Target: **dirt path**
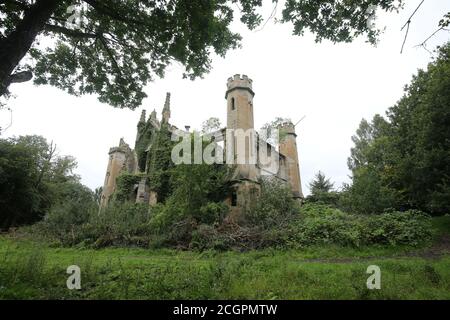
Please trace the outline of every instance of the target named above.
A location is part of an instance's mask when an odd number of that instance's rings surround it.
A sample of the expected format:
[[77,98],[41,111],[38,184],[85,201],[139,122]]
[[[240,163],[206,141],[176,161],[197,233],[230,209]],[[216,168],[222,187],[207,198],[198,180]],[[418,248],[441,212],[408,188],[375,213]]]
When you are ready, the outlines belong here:
[[304,259],[300,261],[305,262],[313,262],[336,263],[346,263],[363,262],[373,260],[403,259],[414,257],[433,260],[438,259],[446,255],[450,255],[450,235],[444,235],[430,247],[396,255],[388,256],[378,256],[356,257],[330,258],[324,258]]

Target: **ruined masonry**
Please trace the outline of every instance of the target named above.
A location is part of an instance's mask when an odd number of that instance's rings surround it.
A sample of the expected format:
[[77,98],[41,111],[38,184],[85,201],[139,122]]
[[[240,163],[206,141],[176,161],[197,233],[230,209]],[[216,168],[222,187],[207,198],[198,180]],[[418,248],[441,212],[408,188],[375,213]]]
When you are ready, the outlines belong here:
[[[263,177],[271,177],[282,181],[290,185],[294,198],[299,199],[303,198],[301,183],[295,127],[291,122],[285,123],[279,127],[285,133],[278,149],[257,135],[249,135],[244,138],[244,148],[238,148],[236,138],[229,135],[230,130],[248,132],[254,130],[254,113],[252,80],[245,75],[241,76],[237,74],[227,80],[227,89],[225,94],[227,113],[227,126],[220,131],[224,141],[224,154],[228,154],[226,149],[233,145],[234,149],[229,153],[234,155],[234,159],[239,158],[247,160],[236,165],[236,170],[233,180],[235,185],[229,195],[223,195],[230,208],[230,216],[238,215],[244,207],[256,200],[260,190],[259,179]],[[149,169],[149,155],[152,148],[155,134],[161,131],[163,127],[170,133],[180,130],[170,123],[171,110],[170,101],[170,93],[167,94],[162,113],[162,118],[159,122],[155,109],[147,119],[145,110],[143,111],[137,126],[137,136],[134,150],[121,138],[119,146],[111,148],[109,152],[109,158],[101,202],[101,206],[105,207],[116,189],[116,180],[121,173],[141,174],[142,178],[134,185],[133,192],[129,197],[133,201],[154,204],[158,202],[158,194],[149,187],[148,179]],[[276,159],[278,164],[274,173],[267,167],[268,159]],[[257,161],[250,161],[252,156]],[[227,138],[232,140],[227,143]],[[261,153],[260,149],[266,151]],[[253,145],[257,148],[249,147]]]

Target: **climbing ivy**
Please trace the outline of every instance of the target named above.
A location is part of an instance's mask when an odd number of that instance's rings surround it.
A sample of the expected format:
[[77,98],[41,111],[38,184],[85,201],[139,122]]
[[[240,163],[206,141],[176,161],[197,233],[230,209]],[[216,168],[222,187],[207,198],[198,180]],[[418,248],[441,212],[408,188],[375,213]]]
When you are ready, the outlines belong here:
[[139,171],[144,172],[146,168],[147,157],[147,153],[146,151],[148,147],[151,143],[155,135],[156,131],[154,127],[151,122],[144,123],[143,121],[138,124],[138,138],[136,139],[135,150],[137,155]]
[[174,144],[171,140],[171,133],[167,124],[163,123],[160,130],[154,133],[154,137],[152,141],[152,145],[147,157],[148,161],[148,184],[151,190],[156,192],[158,195],[158,202],[164,202],[166,198],[170,195],[170,170],[174,165],[171,159],[171,152]]
[[141,180],[143,176],[142,174],[138,174],[122,173],[117,177],[116,184],[116,189],[114,195],[114,201],[121,203],[128,201],[134,198],[134,189],[136,185]]

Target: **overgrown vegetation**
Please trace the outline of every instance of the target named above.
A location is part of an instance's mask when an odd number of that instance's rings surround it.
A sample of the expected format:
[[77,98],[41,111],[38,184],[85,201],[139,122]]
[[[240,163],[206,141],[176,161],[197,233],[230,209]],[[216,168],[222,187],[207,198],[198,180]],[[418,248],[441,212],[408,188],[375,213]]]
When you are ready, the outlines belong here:
[[[145,248],[167,247],[200,250],[247,250],[267,248],[300,248],[317,245],[337,245],[345,247],[358,247],[372,245],[397,246],[401,245],[418,246],[431,239],[429,214],[445,213],[448,209],[449,159],[449,114],[450,44],[440,49],[440,55],[429,67],[427,71],[420,71],[398,104],[389,110],[387,120],[377,115],[371,123],[363,121],[353,140],[355,144],[349,160],[353,182],[342,190],[335,190],[333,183],[320,171],[310,185],[311,194],[302,206],[292,196],[288,186],[273,179],[260,180],[259,184],[261,192],[256,201],[237,218],[228,218],[229,207],[223,203],[233,187],[233,168],[225,165],[193,164],[174,165],[171,161],[173,141],[167,124],[162,123],[159,132],[141,127],[140,132],[151,147],[139,146],[141,166],[148,168],[148,175],[123,174],[118,178],[116,190],[109,207],[102,211],[98,211],[98,202],[91,191],[81,185],[71,172],[75,164],[71,157],[55,157],[53,148],[40,137],[24,137],[1,141],[0,169],[3,173],[0,182],[1,199],[6,215],[2,217],[4,226],[17,226],[43,220],[24,230],[37,236],[66,245],[93,247],[118,246],[137,246]],[[148,188],[158,194],[158,205],[134,204],[136,186],[142,178],[146,178]],[[205,127],[218,128],[217,121],[211,121]],[[190,136],[193,150],[196,132]],[[194,161],[195,151],[188,155]],[[203,150],[210,141],[203,141]]]
[[167,124],[162,123],[159,132],[154,136],[150,153],[147,156],[147,163],[150,189],[154,191],[158,194],[158,201],[164,202],[171,192],[170,187],[170,170],[174,165],[171,159],[171,151],[174,144],[171,139],[171,132],[170,132]]
[[[57,156],[55,145],[48,143],[42,136],[21,136],[16,138],[0,139],[0,229],[6,229],[36,222],[43,218],[51,209],[55,215],[57,211],[72,210],[72,205],[82,210],[93,204],[93,193],[79,182],[80,178],[73,173],[76,163],[75,158],[68,156]],[[86,211],[80,214],[87,215]]]
[[[67,248],[53,248],[41,243],[38,247],[33,243],[0,237],[0,299],[450,299],[450,259],[447,255],[439,259],[428,259],[419,251],[415,257],[403,248],[368,248],[352,249],[327,245],[299,250],[260,250],[243,253],[235,252],[216,252],[208,251],[201,253],[188,251],[108,248],[99,250]],[[382,273],[382,290],[368,290],[366,286],[366,268],[374,264],[380,266]],[[67,275],[66,270],[69,265],[78,265],[81,270],[81,290],[68,290],[66,286]]]
[[387,111],[386,118],[376,115],[371,122],[363,120],[353,139],[354,143],[349,160],[349,167],[353,172],[352,184],[345,188],[344,207],[348,210],[354,212],[378,213],[387,208],[394,208],[400,210],[417,209],[434,214],[450,213],[450,122],[450,42],[438,50],[438,57],[428,65],[428,70],[421,70],[414,76],[410,85],[406,86],[404,95],[397,104]]
[[216,177],[217,172],[207,165],[178,167],[178,170],[184,175],[173,195],[163,204],[151,207],[143,204],[133,204],[127,203],[111,206],[101,213],[91,209],[90,215],[80,215],[84,210],[76,206],[61,215],[58,210],[52,212],[41,222],[27,230],[50,241],[57,241],[64,245],[78,245],[97,248],[108,246],[137,246],[145,248],[155,248],[168,247],[203,250],[249,250],[273,247],[282,249],[306,247],[316,245],[334,245],[354,247],[373,245],[397,246],[401,245],[418,246],[431,240],[431,232],[430,217],[421,212],[412,210],[404,212],[388,212],[378,215],[352,215],[327,205],[311,203],[300,206],[298,202],[292,198],[289,188],[274,181],[261,181],[261,192],[260,201],[246,213],[239,222],[224,219],[229,208],[221,201],[213,202],[213,195],[207,193],[208,186],[199,187],[189,191],[185,189],[187,178],[199,173],[197,179],[205,178],[208,171]]

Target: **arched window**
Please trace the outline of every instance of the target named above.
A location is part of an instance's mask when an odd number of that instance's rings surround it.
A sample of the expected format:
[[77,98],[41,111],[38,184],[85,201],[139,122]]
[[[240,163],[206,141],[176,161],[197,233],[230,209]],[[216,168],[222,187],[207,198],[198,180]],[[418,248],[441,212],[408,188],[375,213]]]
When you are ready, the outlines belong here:
[[232,98],[231,101],[231,110],[235,110],[235,98]]
[[237,207],[237,192],[234,190],[233,189],[231,196],[231,206],[235,207],[236,205]]

